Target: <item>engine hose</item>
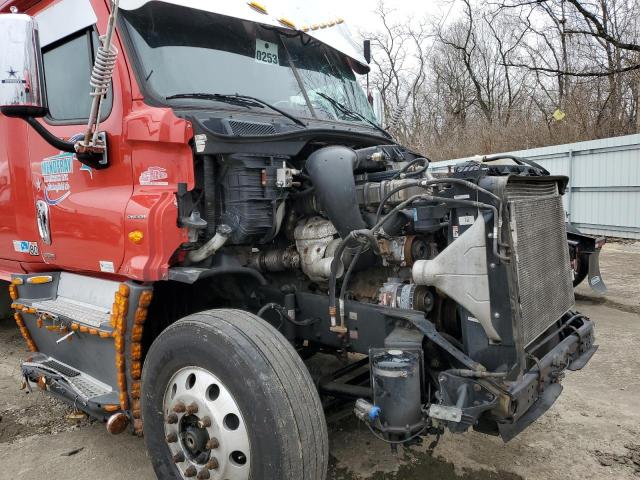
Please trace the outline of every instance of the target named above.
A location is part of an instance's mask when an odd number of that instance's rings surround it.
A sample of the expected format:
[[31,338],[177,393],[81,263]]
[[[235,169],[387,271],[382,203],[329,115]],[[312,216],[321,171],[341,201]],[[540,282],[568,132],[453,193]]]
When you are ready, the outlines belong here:
[[359,246],[357,250],[348,267],[343,279],[339,297],[339,301],[341,316],[341,322],[343,325],[345,321],[344,316],[344,301],[346,294],[349,281],[355,266],[357,263],[364,249],[364,246]]
[[371,245],[372,249],[377,253],[379,253],[377,242],[371,230],[364,229],[362,230],[354,230],[339,243],[335,251],[331,265],[331,269],[329,279],[329,313],[331,320],[331,326],[332,328],[337,326],[338,309],[336,305],[336,291],[337,275],[339,268],[342,263],[342,256],[349,243],[356,241],[361,243],[360,249],[365,247],[367,243]]
[[[413,177],[419,177],[428,170],[430,162],[429,159],[422,157],[413,160],[396,172],[392,179],[400,178]],[[408,169],[419,163],[424,163],[424,165],[419,169],[415,171],[407,173]]]
[[550,172],[536,162],[525,158],[509,154],[495,154],[497,155],[483,156],[482,158],[483,162],[489,162],[501,159],[508,159],[512,160],[521,165],[527,165],[539,169],[545,175],[550,175]]
[[287,313],[285,308],[281,305],[275,302],[271,302],[266,304],[260,308],[256,315],[262,317],[267,310],[273,310],[277,312],[281,317],[283,319],[293,324],[294,325],[302,327],[309,326],[317,321],[314,319],[301,321],[291,318]]

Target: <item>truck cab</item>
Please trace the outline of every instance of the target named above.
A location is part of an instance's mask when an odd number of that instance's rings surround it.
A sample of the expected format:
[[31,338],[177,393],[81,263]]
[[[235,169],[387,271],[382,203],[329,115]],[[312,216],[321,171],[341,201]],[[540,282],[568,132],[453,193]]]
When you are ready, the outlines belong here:
[[[419,437],[473,429],[510,440],[546,411],[560,394],[563,372],[582,368],[596,351],[592,321],[575,310],[562,197],[568,178],[550,175],[528,160],[513,158],[496,169],[486,163],[469,163],[438,179],[429,174],[429,157],[400,144],[383,127],[359,81],[369,70],[369,51],[352,38],[343,19],[321,10],[304,9],[288,1],[211,3],[194,0],[9,0],[0,3],[0,141],[0,280],[8,282],[15,320],[31,352],[21,366],[27,381],[102,422],[115,434],[127,431],[144,437],[158,478],[319,480],[326,478],[328,447],[325,409],[349,409],[380,439],[395,447],[414,444]],[[306,359],[338,358],[339,367],[321,376],[310,374]]]

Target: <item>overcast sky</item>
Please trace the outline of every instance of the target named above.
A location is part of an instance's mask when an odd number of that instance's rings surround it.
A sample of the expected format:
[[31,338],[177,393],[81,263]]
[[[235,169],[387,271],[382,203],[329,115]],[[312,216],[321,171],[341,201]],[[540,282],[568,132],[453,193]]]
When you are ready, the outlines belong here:
[[[376,16],[372,13],[375,9],[377,4],[377,0],[313,0],[327,6],[327,10],[322,10],[329,12],[331,16],[343,17],[346,21],[354,34],[360,31],[370,31],[379,29],[379,22],[376,21]],[[449,8],[449,4],[444,5],[440,0],[385,0],[385,5],[389,8],[395,10],[395,17],[403,21],[408,18],[439,18],[443,16]]]

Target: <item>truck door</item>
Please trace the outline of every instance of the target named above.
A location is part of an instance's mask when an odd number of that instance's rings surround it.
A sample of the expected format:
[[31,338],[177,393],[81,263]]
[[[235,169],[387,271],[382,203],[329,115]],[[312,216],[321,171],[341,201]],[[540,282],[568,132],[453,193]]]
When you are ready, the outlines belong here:
[[[101,170],[95,170],[79,162],[74,154],[59,152],[50,146],[30,128],[29,135],[29,156],[42,255],[44,261],[58,268],[113,273],[117,272],[124,255],[124,211],[132,192],[132,176],[129,155],[123,151],[122,138],[123,108],[131,103],[128,73],[121,53],[114,75],[112,89],[104,105],[100,130],[107,133],[109,168]],[[92,1],[63,0],[35,15],[39,24],[49,109],[49,115],[41,120],[46,128],[59,137],[73,139],[84,132],[90,111],[90,75],[99,39],[97,25],[104,30],[108,14],[104,2]]]
[[9,280],[11,274],[21,272],[22,268],[21,264],[36,264],[40,262],[38,242],[39,238],[34,219],[35,213],[34,209],[33,192],[28,187],[31,182],[30,175],[28,153],[28,126],[23,120],[10,118],[0,115],[0,279]]

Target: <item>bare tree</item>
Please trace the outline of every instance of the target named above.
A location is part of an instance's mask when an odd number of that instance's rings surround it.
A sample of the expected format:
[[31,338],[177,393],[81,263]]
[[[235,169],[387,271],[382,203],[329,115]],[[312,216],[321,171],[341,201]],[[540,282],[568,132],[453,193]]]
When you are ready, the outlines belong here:
[[372,40],[373,54],[371,84],[381,91],[388,115],[397,113],[398,123],[394,132],[399,140],[436,158],[452,158],[474,154],[510,150],[640,132],[640,0],[502,0],[492,4],[479,0],[454,0],[463,10],[448,22],[416,19],[400,19],[381,0],[376,9],[380,28],[365,35]]

